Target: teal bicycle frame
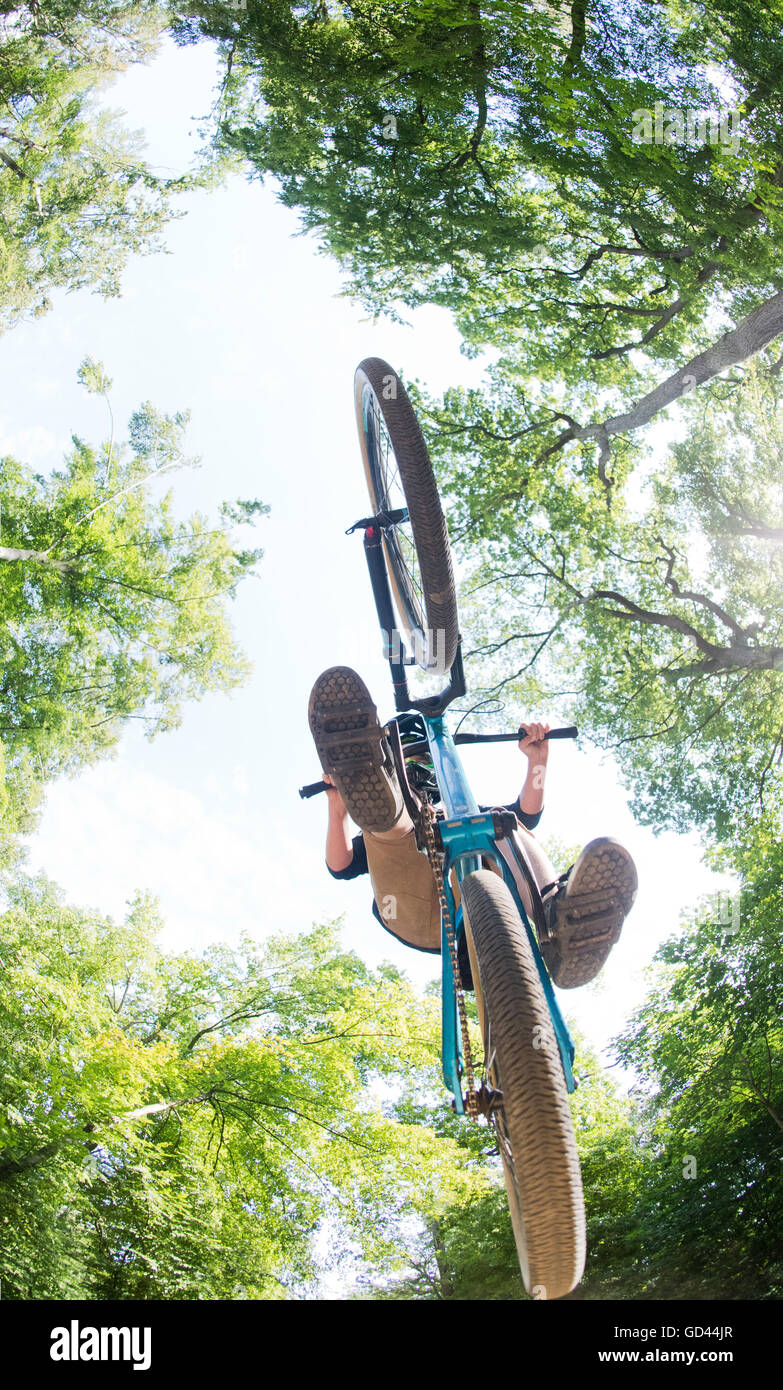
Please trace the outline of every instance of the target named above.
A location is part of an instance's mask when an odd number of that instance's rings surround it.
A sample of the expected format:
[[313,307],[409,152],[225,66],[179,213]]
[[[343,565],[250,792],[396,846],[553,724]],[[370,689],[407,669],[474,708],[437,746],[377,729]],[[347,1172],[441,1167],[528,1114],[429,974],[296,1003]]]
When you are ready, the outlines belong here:
[[[465,693],[461,643],[449,675],[449,684],[439,695],[413,699],[408,691],[405,654],[395,622],[382,546],[382,532],[387,525],[408,518],[404,507],[397,512],[364,518],[350,527],[348,533],[363,529],[365,555],[394,691],[397,712],[417,712],[424,721],[434,772],[447,818],[438,824],[445,853],[444,886],[459,943],[465,932],[461,905],[456,910],[451,882],[452,867],[459,883],[466,875],[481,868],[484,857],[497,865],[512,895],[527,934],[554,1027],[568,1092],[576,1089],[572,1070],[574,1047],[555,997],[553,987],[511,869],[497,848],[492,814],[481,814],[469,785],[454,742],[442,718],[449,702]],[[464,1071],[460,1030],[458,1026],[456,986],[443,922],[441,928],[442,978],[442,1072],[446,1087],[453,1093],[456,1113],[466,1113],[461,1083]]]
[[[480,811],[457,752],[462,744],[518,740],[528,732],[520,724],[516,733],[449,732],[443,719],[449,704],[468,695],[448,544],[436,483],[410,401],[394,370],[376,357],[357,368],[354,391],[363,459],[374,514],[353,522],[345,534],[363,531],[365,555],[397,712],[382,731],[380,745],[388,774],[392,763],[405,807],[415,829],[417,852],[433,855],[429,878],[438,880],[442,992],[442,1076],[457,1115],[482,1115],[494,1124],[524,1285],[532,1297],[562,1297],[576,1286],[584,1265],[584,1217],[576,1147],[554,1054],[534,1024],[532,1043],[548,1050],[537,1060],[518,1030],[545,1018],[520,930],[525,931],[555,1034],[566,1092],[574,1092],[574,1050],[539,945],[550,937],[538,883],[515,830],[519,822],[508,808]],[[486,978],[482,1071],[470,1065],[462,995],[479,951]],[[448,681],[438,693],[418,695],[408,688],[408,666]],[[443,805],[446,817],[429,826],[422,823],[421,794]],[[557,1106],[541,1106],[531,1072],[544,1076]],[[552,1177],[552,1192],[539,1192],[538,1167],[543,1158]],[[546,739],[577,737],[577,728],[548,729]],[[473,924],[463,914],[463,897],[475,902]],[[484,867],[497,870],[510,896],[510,902],[493,873],[489,882]],[[504,998],[504,970],[517,1005]],[[315,795],[325,784],[300,789],[301,796]],[[472,981],[479,996],[482,980]]]
[[[461,905],[455,910],[450,871],[455,868],[458,883],[468,874],[482,868],[482,858],[490,859],[498,866],[512,895],[527,933],[553,1023],[568,1091],[576,1089],[572,1069],[574,1047],[554,994],[553,987],[515,881],[506,861],[497,848],[492,814],[480,812],[469,785],[457,750],[442,718],[423,715],[436,778],[447,817],[438,824],[445,854],[444,886],[458,940],[465,934]],[[462,1088],[463,1064],[460,1029],[458,1023],[456,989],[444,923],[441,928],[442,980],[442,1072],[445,1085],[453,1093],[456,1113],[465,1113]]]

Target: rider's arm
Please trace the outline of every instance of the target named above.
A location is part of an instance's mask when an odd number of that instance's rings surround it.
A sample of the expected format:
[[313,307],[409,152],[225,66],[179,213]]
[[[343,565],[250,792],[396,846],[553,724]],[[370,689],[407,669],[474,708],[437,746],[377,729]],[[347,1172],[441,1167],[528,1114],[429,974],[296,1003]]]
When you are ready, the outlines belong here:
[[550,724],[530,723],[525,726],[527,730],[526,736],[519,741],[519,747],[528,760],[527,776],[519,796],[519,808],[528,815],[537,815],[543,808],[545,775],[549,749],[549,744],[545,737],[550,728]]
[[[330,788],[327,792],[328,810],[328,822],[326,844],[326,864],[330,871],[339,873],[350,867],[354,857],[352,839],[349,832],[349,816],[338,790]],[[325,775],[324,781],[330,782],[332,780]]]

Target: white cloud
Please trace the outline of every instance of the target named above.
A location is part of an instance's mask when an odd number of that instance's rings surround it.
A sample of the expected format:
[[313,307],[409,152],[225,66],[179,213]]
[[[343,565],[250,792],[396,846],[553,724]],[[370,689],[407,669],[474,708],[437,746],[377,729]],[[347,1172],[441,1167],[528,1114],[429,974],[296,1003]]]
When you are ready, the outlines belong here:
[[36,425],[8,431],[0,424],[0,454],[12,456],[25,463],[35,464],[59,462],[68,445],[69,441],[44,426]]
[[[303,860],[302,847],[273,816],[219,805],[209,793],[201,797],[121,759],[51,788],[40,831],[29,842],[31,868],[43,868],[65,889],[71,899],[119,917],[137,888],[159,896],[166,926],[163,941],[168,947],[199,949],[214,939],[235,939],[243,929],[254,936],[309,926],[317,900],[320,865]],[[232,784],[244,776],[241,770],[230,778]]]

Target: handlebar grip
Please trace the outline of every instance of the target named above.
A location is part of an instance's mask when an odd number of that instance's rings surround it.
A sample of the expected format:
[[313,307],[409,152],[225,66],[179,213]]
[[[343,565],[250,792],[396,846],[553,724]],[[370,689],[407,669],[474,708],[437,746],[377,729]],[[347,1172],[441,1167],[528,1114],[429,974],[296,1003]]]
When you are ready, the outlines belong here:
[[[500,734],[457,734],[454,740],[455,744],[465,744],[511,741],[516,742],[527,733],[525,726],[521,726],[516,733]],[[563,728],[550,730],[546,736],[547,740],[555,739],[576,738],[578,734],[577,726],[568,726]]]
[[299,794],[301,798],[309,798],[322,792],[326,792],[328,784],[323,780],[312,784],[309,784],[299,789]]

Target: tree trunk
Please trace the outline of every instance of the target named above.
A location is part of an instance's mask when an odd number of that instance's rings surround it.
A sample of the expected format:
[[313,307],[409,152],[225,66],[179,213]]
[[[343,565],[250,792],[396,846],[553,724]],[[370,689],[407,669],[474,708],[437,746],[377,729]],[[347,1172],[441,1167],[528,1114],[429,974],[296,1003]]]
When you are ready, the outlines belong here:
[[779,291],[750,314],[716,343],[688,363],[637,402],[629,412],[608,419],[602,423],[566,432],[572,438],[601,440],[602,454],[609,456],[609,436],[630,432],[646,424],[656,415],[688,391],[712,379],[725,369],[746,360],[760,351],[783,332],[783,291]]
[[19,1159],[10,1160],[0,1164],[0,1181],[7,1179],[30,1170],[44,1162],[55,1154],[61,1146],[61,1142],[54,1142],[32,1153],[26,1155]]
[[74,567],[68,562],[51,558],[48,552],[44,552],[32,550],[0,547],[0,561],[13,562],[20,562],[31,561],[42,564],[55,569],[61,573],[68,573]]
[[451,1273],[446,1260],[440,1232],[440,1223],[435,1219],[431,1219],[428,1224],[433,1246],[434,1254],[439,1274],[440,1294],[441,1298],[448,1299],[452,1296],[453,1289]]

